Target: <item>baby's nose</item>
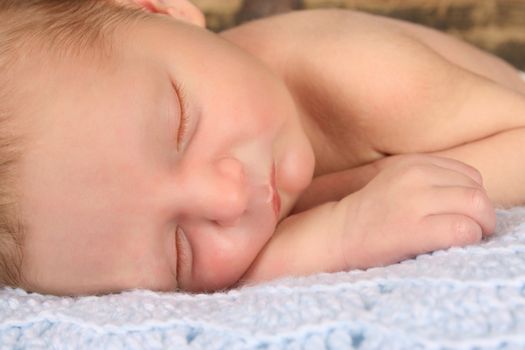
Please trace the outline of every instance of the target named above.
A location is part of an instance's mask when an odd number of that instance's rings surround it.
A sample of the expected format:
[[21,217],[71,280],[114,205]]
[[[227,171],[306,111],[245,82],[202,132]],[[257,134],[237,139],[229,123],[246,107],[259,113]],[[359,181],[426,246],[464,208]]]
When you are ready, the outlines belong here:
[[227,158],[222,158],[217,161],[217,169],[221,174],[223,176],[228,178],[232,181],[240,183],[240,182],[244,182],[244,175],[245,177],[243,166],[241,162],[235,158],[231,157],[225,157]]
[[211,176],[206,181],[207,183],[203,184],[202,201],[202,212],[208,219],[216,222],[221,225],[228,226],[235,225],[247,208],[248,198],[248,191],[243,164],[238,159],[231,157],[218,159],[212,168]]

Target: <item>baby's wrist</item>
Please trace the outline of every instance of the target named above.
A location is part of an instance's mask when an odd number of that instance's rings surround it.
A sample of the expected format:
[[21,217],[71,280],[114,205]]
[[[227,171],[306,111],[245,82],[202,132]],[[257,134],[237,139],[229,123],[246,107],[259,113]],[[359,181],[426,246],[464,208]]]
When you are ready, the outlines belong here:
[[347,196],[338,202],[335,206],[334,220],[337,221],[337,234],[336,241],[339,248],[339,270],[348,270],[363,267],[364,257],[360,257],[363,253],[360,248],[364,230],[359,224],[359,209],[361,201],[361,192],[357,191]]

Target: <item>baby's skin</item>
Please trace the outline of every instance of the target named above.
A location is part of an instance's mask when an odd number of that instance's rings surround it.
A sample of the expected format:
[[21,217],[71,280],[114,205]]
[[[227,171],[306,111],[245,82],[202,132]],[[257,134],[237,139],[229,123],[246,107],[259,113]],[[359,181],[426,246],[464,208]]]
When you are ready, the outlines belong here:
[[[211,291],[280,277],[380,266],[439,249],[476,243],[495,230],[494,205],[514,205],[525,200],[525,162],[518,161],[525,143],[525,86],[514,69],[498,59],[434,31],[398,21],[346,11],[306,11],[257,21],[216,35],[201,28],[203,16],[185,1],[127,1],[132,6],[143,6],[159,15],[117,32],[115,65],[101,69],[88,61],[64,63],[55,70],[30,69],[34,89],[29,96],[41,96],[31,107],[39,109],[39,118],[26,124],[37,144],[23,157],[21,182],[24,193],[21,207],[30,229],[24,244],[26,289],[57,294],[87,294],[112,292],[136,287],[162,290]],[[61,91],[60,106],[51,104],[42,91]]]
[[525,202],[525,187],[521,179],[525,169],[520,155],[525,143],[525,84],[515,69],[501,60],[444,34],[424,27],[396,20],[347,11],[325,10],[295,13],[252,22],[221,34],[261,59],[282,77],[295,99],[306,132],[314,148],[316,163],[313,181],[295,204],[293,215],[282,221],[274,235],[244,277],[244,281],[266,279],[279,275],[362,268],[387,264],[421,253],[449,247],[475,243],[493,231],[495,222],[492,205],[509,206]]

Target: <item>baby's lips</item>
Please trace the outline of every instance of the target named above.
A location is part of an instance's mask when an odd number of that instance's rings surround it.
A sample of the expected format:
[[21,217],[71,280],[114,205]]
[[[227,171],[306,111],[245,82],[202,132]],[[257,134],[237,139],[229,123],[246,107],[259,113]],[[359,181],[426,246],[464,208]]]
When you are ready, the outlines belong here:
[[270,183],[266,183],[264,184],[254,185],[253,188],[253,204],[258,207],[265,206],[269,205],[272,201],[274,195],[273,193],[273,189]]

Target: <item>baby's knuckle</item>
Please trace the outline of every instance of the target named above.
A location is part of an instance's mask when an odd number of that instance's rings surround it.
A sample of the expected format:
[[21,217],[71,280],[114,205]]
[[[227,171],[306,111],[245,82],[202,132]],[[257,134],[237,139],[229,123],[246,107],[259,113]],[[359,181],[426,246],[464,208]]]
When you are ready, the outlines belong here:
[[459,245],[471,243],[477,241],[478,235],[478,229],[473,221],[465,217],[459,217],[452,221],[452,226],[453,238],[454,242],[451,243],[454,245]]
[[467,164],[465,164],[470,170],[476,181],[482,183],[483,179],[482,174],[478,169]]
[[486,206],[486,202],[487,198],[485,192],[480,188],[471,188],[467,190],[467,197],[470,205],[476,210],[481,210],[485,208]]
[[416,164],[418,165],[413,165],[409,166],[404,169],[404,173],[403,175],[406,181],[413,182],[419,182],[423,180],[428,177],[428,169],[424,165]]
[[468,166],[472,169],[473,173],[480,179],[482,178],[482,174],[481,171],[474,167],[469,165],[466,166]]

